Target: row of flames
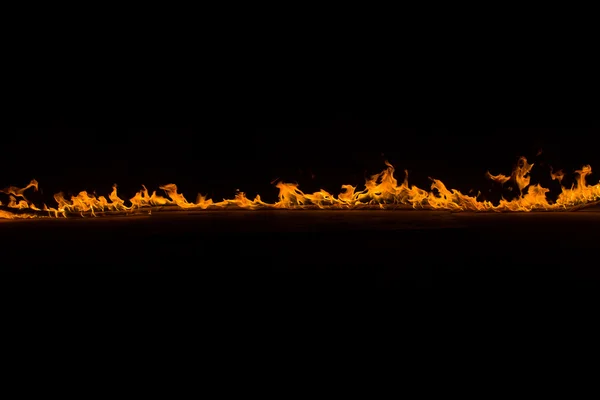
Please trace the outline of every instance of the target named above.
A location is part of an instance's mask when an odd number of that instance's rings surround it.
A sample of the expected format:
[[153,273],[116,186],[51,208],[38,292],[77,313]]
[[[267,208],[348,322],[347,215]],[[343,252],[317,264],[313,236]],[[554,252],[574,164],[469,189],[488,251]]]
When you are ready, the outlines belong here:
[[[357,191],[355,186],[344,185],[337,196],[322,190],[310,194],[302,192],[296,184],[278,182],[276,186],[279,190],[279,200],[274,203],[263,202],[259,195],[253,200],[248,199],[243,192],[239,192],[234,198],[216,202],[199,194],[196,202],[189,202],[178,190],[176,184],[170,184],[159,187],[165,192],[167,197],[159,195],[154,191],[151,195],[145,187],[127,202],[118,196],[116,184],[108,197],[102,196],[97,197],[84,191],[68,199],[61,193],[54,195],[56,206],[52,207],[45,205],[39,207],[27,200],[24,194],[27,190],[38,190],[38,182],[34,180],[24,188],[10,187],[1,191],[9,196],[9,202],[5,204],[0,203],[0,218],[9,219],[23,218],[56,217],[66,216],[73,213],[86,214],[95,216],[102,212],[113,211],[126,212],[160,206],[177,206],[182,209],[196,209],[223,208],[233,206],[245,209],[262,209],[266,208],[287,209],[308,207],[352,209],[374,204],[382,208],[392,208],[401,205],[411,206],[417,208],[457,211],[516,211],[526,212],[542,210],[569,210],[600,202],[600,184],[588,185],[585,178],[593,172],[589,165],[576,172],[577,178],[571,188],[562,187],[562,191],[555,201],[548,200],[547,194],[550,190],[538,185],[530,185],[530,173],[533,167],[523,156],[510,176],[486,174],[489,179],[502,184],[512,181],[519,187],[520,195],[512,200],[501,199],[497,204],[487,201],[478,200],[476,196],[466,195],[457,190],[449,189],[439,180],[433,179],[430,192],[408,184],[408,171],[403,182],[399,183],[394,176],[394,167],[386,161],[387,168],[367,180],[363,190]],[[552,179],[561,182],[564,176],[562,172],[551,172]],[[11,209],[28,210],[33,212],[12,212]]]

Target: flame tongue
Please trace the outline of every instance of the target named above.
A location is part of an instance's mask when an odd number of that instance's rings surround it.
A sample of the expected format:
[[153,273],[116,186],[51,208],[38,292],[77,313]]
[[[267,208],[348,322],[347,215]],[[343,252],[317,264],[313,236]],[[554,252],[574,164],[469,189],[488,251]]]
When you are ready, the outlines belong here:
[[[96,216],[100,213],[115,211],[126,212],[153,207],[174,206],[183,209],[200,209],[234,207],[249,209],[267,208],[284,209],[309,207],[350,209],[370,205],[383,208],[403,205],[415,208],[437,209],[455,211],[512,211],[565,210],[600,201],[600,183],[591,186],[586,183],[587,178],[592,172],[591,166],[587,165],[576,172],[577,178],[574,185],[570,188],[562,187],[562,191],[555,202],[550,202],[547,197],[549,190],[537,184],[532,186],[530,173],[535,166],[522,157],[510,176],[499,174],[494,176],[488,171],[485,176],[501,185],[513,180],[519,189],[519,196],[511,200],[502,199],[498,204],[480,200],[474,196],[466,195],[455,189],[448,189],[442,181],[433,178],[430,192],[408,184],[408,172],[400,184],[396,178],[394,167],[386,161],[386,169],[366,180],[364,189],[358,192],[355,186],[343,185],[338,196],[323,190],[312,193],[303,193],[295,183],[276,182],[276,187],[279,191],[278,201],[274,203],[264,202],[259,195],[252,200],[248,199],[244,192],[238,192],[234,198],[216,202],[201,195],[193,202],[188,201],[174,183],[159,187],[165,192],[166,197],[159,195],[155,192],[150,193],[145,186],[128,203],[119,197],[116,184],[108,197],[101,196],[97,197],[84,191],[68,200],[62,192],[54,195],[55,207],[45,206],[41,209],[28,200],[23,194],[28,190],[38,191],[38,182],[33,180],[24,188],[10,187],[0,191],[8,196],[8,204],[0,203],[0,219],[30,218],[39,214],[17,213],[9,210],[46,211],[51,217],[66,216],[71,213],[86,214]],[[551,171],[551,178],[561,183],[565,173]]]

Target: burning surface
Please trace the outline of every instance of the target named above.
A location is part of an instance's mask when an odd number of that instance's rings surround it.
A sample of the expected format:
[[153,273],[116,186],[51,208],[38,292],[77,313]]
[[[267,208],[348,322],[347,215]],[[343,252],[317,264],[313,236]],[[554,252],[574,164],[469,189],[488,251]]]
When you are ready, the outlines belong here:
[[[433,178],[430,191],[409,184],[407,170],[402,183],[396,179],[394,167],[386,161],[386,169],[368,178],[362,191],[351,185],[343,185],[340,193],[335,195],[323,190],[312,193],[305,193],[299,189],[298,184],[277,182],[276,186],[279,191],[278,201],[271,203],[263,201],[259,195],[251,200],[241,191],[233,198],[216,202],[199,194],[195,202],[187,200],[174,183],[159,187],[165,194],[150,193],[145,186],[132,198],[127,201],[118,196],[116,184],[108,196],[96,196],[84,191],[67,199],[63,193],[54,194],[55,205],[38,206],[26,198],[25,191],[38,191],[38,182],[33,180],[24,188],[10,187],[0,191],[8,197],[8,203],[0,203],[0,219],[39,218],[43,217],[56,218],[71,215],[88,215],[97,216],[109,212],[129,213],[164,209],[165,207],[186,210],[200,210],[225,208],[256,209],[291,209],[314,208],[327,209],[396,208],[404,206],[411,208],[457,211],[523,212],[540,211],[566,211],[600,203],[600,183],[588,186],[587,178],[592,172],[591,166],[585,166],[576,171],[576,182],[570,187],[561,186],[561,192],[555,201],[548,200],[547,194],[550,190],[538,184],[532,185],[530,173],[534,167],[523,156],[510,176],[485,173],[488,178],[502,185],[513,181],[519,189],[519,195],[511,200],[503,199],[495,203],[464,194],[455,189],[448,189],[442,181]],[[551,171],[551,178],[561,183],[565,175],[562,171]]]

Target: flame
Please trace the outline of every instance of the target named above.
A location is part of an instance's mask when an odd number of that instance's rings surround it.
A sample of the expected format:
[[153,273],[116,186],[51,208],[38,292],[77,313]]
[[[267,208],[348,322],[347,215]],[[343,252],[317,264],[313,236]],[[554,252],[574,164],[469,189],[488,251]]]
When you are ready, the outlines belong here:
[[551,176],[552,180],[557,180],[561,183],[565,175],[563,171],[561,170],[560,170],[556,172],[553,171],[553,168],[551,168]]
[[[400,206],[407,206],[417,209],[429,209],[459,211],[529,212],[543,210],[551,211],[570,210],[600,202],[600,183],[588,186],[587,179],[592,172],[591,166],[587,165],[576,171],[577,178],[570,188],[562,186],[564,171],[550,172],[551,178],[561,184],[561,192],[554,202],[547,197],[550,190],[538,184],[531,185],[531,172],[534,166],[522,156],[510,176],[485,172],[487,178],[503,185],[512,181],[519,188],[519,195],[511,200],[501,199],[497,204],[471,196],[449,188],[440,180],[434,179],[428,191],[408,183],[408,172],[404,171],[404,178],[401,183],[395,177],[395,169],[389,162],[385,162],[386,167],[382,172],[370,176],[366,181],[363,190],[358,191],[356,186],[342,184],[340,193],[336,195],[322,189],[313,193],[304,193],[296,183],[276,182],[275,186],[279,191],[278,200],[273,203],[264,202],[258,194],[252,201],[242,192],[238,191],[233,199],[227,199],[217,202],[199,194],[195,202],[188,201],[175,184],[167,184],[159,187],[166,196],[158,194],[154,190],[151,195],[145,186],[128,201],[120,198],[115,184],[109,196],[96,196],[84,191],[67,199],[63,193],[54,194],[56,205],[51,207],[44,205],[40,208],[28,200],[23,193],[30,189],[38,191],[38,182],[34,180],[22,188],[12,186],[0,191],[9,196],[8,204],[0,203],[0,219],[9,219],[41,217],[41,212],[47,212],[48,217],[66,217],[73,214],[97,216],[107,212],[129,212],[166,206],[172,206],[188,210],[203,210],[215,208],[237,207],[243,209],[289,209],[313,207],[324,209],[351,209],[373,206],[381,208],[394,208]],[[38,213],[17,212],[17,210],[33,211]]]

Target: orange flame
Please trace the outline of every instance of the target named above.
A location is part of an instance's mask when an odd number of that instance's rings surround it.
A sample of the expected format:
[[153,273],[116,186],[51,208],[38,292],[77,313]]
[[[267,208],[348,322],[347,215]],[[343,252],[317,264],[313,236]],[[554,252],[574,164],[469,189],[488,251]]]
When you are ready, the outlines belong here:
[[[313,193],[303,193],[295,183],[276,182],[276,187],[279,191],[278,201],[271,203],[264,202],[259,195],[251,201],[243,192],[238,192],[234,198],[216,202],[201,195],[193,202],[188,201],[174,183],[159,187],[165,192],[166,198],[153,191],[151,195],[145,185],[128,203],[118,196],[116,184],[108,197],[96,196],[83,191],[67,200],[62,192],[54,195],[56,206],[39,208],[27,199],[23,193],[29,189],[38,190],[38,182],[33,180],[24,188],[10,187],[0,191],[9,195],[9,204],[0,203],[0,219],[8,219],[42,217],[39,213],[19,213],[8,210],[46,211],[50,217],[66,216],[72,213],[96,216],[100,213],[113,211],[122,212],[149,209],[153,207],[172,206],[189,210],[203,210],[215,208],[235,207],[245,209],[288,209],[314,207],[325,209],[353,209],[368,206],[377,206],[381,208],[394,208],[400,206],[409,206],[413,208],[460,211],[528,212],[542,210],[568,210],[600,201],[600,184],[588,185],[586,181],[592,170],[589,164],[576,171],[577,179],[571,188],[562,187],[561,193],[555,201],[551,201],[546,197],[550,190],[539,185],[531,185],[530,173],[534,165],[522,157],[510,176],[485,172],[488,178],[503,185],[512,180],[519,188],[520,194],[512,200],[502,199],[496,204],[464,194],[455,189],[448,189],[441,180],[433,179],[429,191],[409,184],[407,170],[402,184],[396,179],[394,167],[386,161],[386,169],[367,179],[363,190],[357,191],[356,186],[342,185],[340,194],[335,195],[322,189]],[[551,178],[561,183],[565,175],[562,171],[551,171]]]
[[565,175],[563,171],[561,170],[554,172],[552,168],[551,169],[551,176],[552,180],[557,180],[561,183]]

